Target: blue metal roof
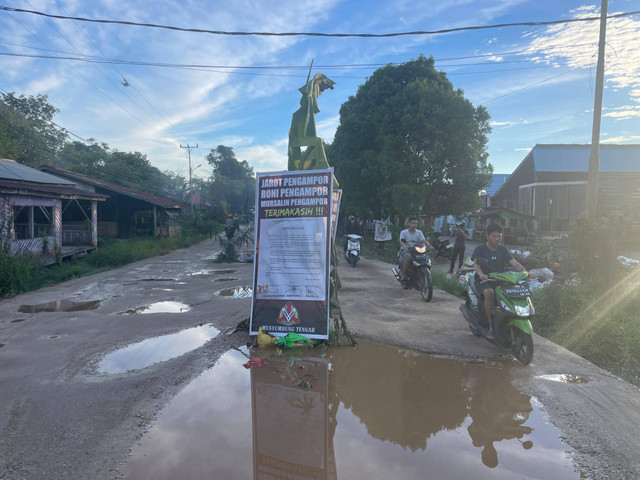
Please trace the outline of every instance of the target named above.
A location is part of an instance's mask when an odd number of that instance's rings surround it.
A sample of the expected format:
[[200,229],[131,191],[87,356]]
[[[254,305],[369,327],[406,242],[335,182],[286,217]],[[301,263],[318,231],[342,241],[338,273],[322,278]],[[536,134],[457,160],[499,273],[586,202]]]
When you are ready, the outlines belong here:
[[489,196],[493,196],[498,190],[506,181],[511,174],[493,174],[492,182],[491,182],[490,186],[485,189],[485,190]]
[[13,180],[37,183],[60,185],[66,185],[75,186],[74,182],[41,171],[16,162],[12,160],[0,159],[0,179],[9,180]]
[[[534,167],[537,172],[587,172],[591,147],[590,145],[536,145],[532,150],[534,162]],[[599,172],[640,172],[640,145],[605,145],[600,145],[599,154]]]

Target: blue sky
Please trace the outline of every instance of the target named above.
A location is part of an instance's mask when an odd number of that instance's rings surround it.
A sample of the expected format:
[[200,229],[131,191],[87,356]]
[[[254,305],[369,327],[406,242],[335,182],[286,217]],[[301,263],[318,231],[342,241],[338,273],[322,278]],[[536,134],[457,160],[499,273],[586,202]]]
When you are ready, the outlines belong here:
[[[510,173],[536,143],[589,143],[591,139],[599,22],[577,23],[538,27],[509,27],[436,35],[369,38],[222,36],[139,27],[44,18],[32,14],[0,11],[0,53],[70,57],[87,56],[149,63],[206,65],[219,67],[193,69],[87,63],[79,61],[0,55],[0,91],[26,95],[47,94],[51,103],[61,110],[54,121],[79,137],[106,142],[113,149],[143,152],[156,167],[188,175],[188,154],[180,145],[199,145],[191,152],[194,175],[211,173],[203,157],[220,143],[234,148],[237,158],[248,161],[256,171],[286,170],[287,136],[292,114],[299,106],[300,95],[297,89],[304,84],[309,63],[314,59],[314,72],[322,72],[338,83],[320,97],[319,135],[331,143],[339,120],[339,108],[379,65],[409,61],[421,54],[436,58],[436,68],[446,71],[455,88],[461,88],[472,104],[487,106],[493,127],[487,148],[496,173]],[[280,1],[274,0],[171,1],[167,0],[0,0],[0,5],[61,15],[230,31],[354,33],[389,33],[521,22],[549,21],[599,15],[600,2],[520,0],[367,1],[315,0]],[[640,144],[640,14],[608,21],[606,71],[601,142]],[[609,0],[608,14],[638,10],[638,0]],[[274,67],[265,69],[225,68],[220,67]]]

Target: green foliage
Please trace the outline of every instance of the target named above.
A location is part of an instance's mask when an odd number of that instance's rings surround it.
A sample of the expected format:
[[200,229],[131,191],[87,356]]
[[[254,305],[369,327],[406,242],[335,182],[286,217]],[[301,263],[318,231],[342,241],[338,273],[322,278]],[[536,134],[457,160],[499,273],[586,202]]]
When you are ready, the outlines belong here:
[[43,266],[35,260],[27,256],[15,256],[0,252],[0,298],[26,292],[98,272],[106,269],[113,268],[154,256],[168,253],[174,250],[187,247],[202,240],[202,236],[176,236],[162,239],[115,239],[101,240],[99,249],[83,258],[48,266]]
[[46,95],[30,96],[17,96],[12,93],[0,95],[0,158],[8,158],[35,168],[45,164],[50,164],[57,151],[63,144],[67,135],[65,129],[59,129],[53,125],[52,120],[58,110],[49,103]]
[[188,236],[194,236],[198,235],[203,236],[212,236],[223,230],[222,218],[214,218],[212,214],[208,211],[196,211],[192,214],[184,212],[181,218],[181,224],[182,234]]
[[31,289],[34,281],[40,268],[40,264],[34,259],[30,257],[20,257],[9,254],[0,250],[0,298],[17,294]]
[[582,356],[597,365],[621,377],[630,382],[640,386],[640,325],[637,314],[640,309],[640,297],[635,293],[640,280],[640,271],[635,270],[619,272],[609,289],[594,283],[584,283],[574,286],[553,286],[543,289],[534,291],[533,302],[536,309],[534,328],[536,332]]
[[605,285],[610,283],[624,267],[616,260],[621,250],[621,243],[625,237],[624,232],[625,224],[622,215],[614,212],[606,216],[600,217],[596,220],[590,220],[585,214],[573,222],[569,237],[574,256],[572,264],[574,270],[578,272],[582,281],[598,283]]
[[344,192],[343,202],[349,210],[371,213],[375,217],[413,212],[423,214],[460,213],[476,208],[478,200],[477,192],[490,183],[492,168],[487,162],[487,135],[490,131],[489,116],[484,106],[474,107],[464,96],[462,90],[455,90],[444,72],[435,71],[433,58],[422,57],[398,66],[389,65],[376,71],[340,109],[340,124],[328,153]]
[[234,235],[230,241],[222,234],[218,234],[216,238],[223,250],[216,256],[216,261],[226,263],[233,263],[238,261],[239,255],[242,248],[253,246],[254,236],[254,229],[252,225],[249,225],[242,228],[237,227]]
[[212,182],[208,185],[209,197],[214,205],[221,205],[224,201],[229,213],[237,213],[242,212],[247,204],[253,204],[255,197],[255,179],[252,167],[245,161],[240,161],[236,158],[232,148],[220,145],[215,149],[211,150],[206,159],[213,167]]

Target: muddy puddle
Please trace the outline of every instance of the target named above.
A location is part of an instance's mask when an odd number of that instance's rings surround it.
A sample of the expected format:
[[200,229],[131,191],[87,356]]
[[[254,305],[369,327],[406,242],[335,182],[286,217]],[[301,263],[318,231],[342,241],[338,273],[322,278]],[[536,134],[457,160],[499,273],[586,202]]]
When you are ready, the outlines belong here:
[[405,349],[363,342],[356,348],[329,348],[324,355],[321,348],[277,357],[272,350],[257,352],[270,361],[270,367],[246,369],[241,365],[248,360],[238,351],[228,351],[215,366],[192,381],[166,406],[140,442],[133,449],[129,462],[121,469],[126,479],[155,480],[184,478],[265,479],[305,478],[314,479],[505,479],[580,479],[567,453],[569,447],[559,439],[560,432],[550,425],[540,403],[513,387],[507,368],[435,358]]
[[56,312],[73,312],[91,310],[97,309],[101,303],[99,300],[82,302],[77,302],[65,299],[50,302],[31,305],[21,305],[18,309],[19,312],[24,313]]
[[145,368],[154,364],[174,358],[200,347],[220,333],[213,325],[203,325],[197,327],[186,329],[177,333],[147,339],[120,349],[109,354],[102,360],[98,367],[99,373],[115,374]]
[[216,291],[215,295],[226,297],[237,298],[251,298],[252,294],[252,287],[247,286],[241,287],[228,288]]
[[119,312],[119,314],[126,315],[161,313],[184,313],[190,311],[190,306],[181,302],[171,301],[164,301],[150,304],[127,310],[123,312]]

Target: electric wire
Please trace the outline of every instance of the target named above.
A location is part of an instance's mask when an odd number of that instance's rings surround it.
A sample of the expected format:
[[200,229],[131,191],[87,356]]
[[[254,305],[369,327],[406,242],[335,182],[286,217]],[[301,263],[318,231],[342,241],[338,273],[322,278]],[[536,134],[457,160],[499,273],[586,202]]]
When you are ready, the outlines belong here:
[[[165,25],[118,20],[100,19],[92,19],[84,17],[67,16],[44,13],[39,11],[22,9],[0,5],[0,9],[10,12],[25,13],[64,20],[72,20],[95,23],[108,24],[117,24],[121,25],[165,29],[185,32],[232,36],[263,36],[286,37],[300,36],[345,38],[349,37],[370,38],[386,38],[404,36],[431,35],[464,31],[483,30],[519,26],[547,26],[583,22],[600,21],[600,16],[548,21],[507,23],[479,26],[472,26],[458,27],[446,29],[389,33],[383,34],[361,33],[332,33],[310,32],[255,32],[229,31],[187,28]],[[609,19],[620,18],[640,14],[640,11],[625,12],[609,15],[605,18]]]

